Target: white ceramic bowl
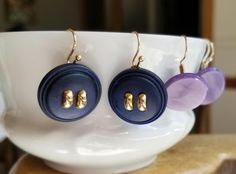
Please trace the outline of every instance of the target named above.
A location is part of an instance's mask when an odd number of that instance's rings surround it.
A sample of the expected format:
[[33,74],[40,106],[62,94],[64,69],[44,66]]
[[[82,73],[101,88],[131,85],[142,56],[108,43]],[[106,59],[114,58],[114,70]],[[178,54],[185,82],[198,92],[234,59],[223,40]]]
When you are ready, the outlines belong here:
[[[3,93],[1,92],[1,88],[0,89],[0,116],[5,115],[6,108],[4,99],[3,98]],[[6,135],[5,128],[4,130],[3,124],[1,124],[2,121],[1,120],[2,116],[0,119],[0,143],[5,139]],[[0,86],[1,87],[1,85]]]
[[[134,34],[122,33],[92,32],[78,32],[78,52],[83,56],[82,63],[86,65],[96,72],[101,81],[102,87],[102,94],[100,102],[94,111],[86,117],[78,121],[67,123],[58,122],[50,119],[44,115],[39,106],[37,100],[37,89],[40,82],[44,75],[50,70],[56,66],[65,63],[72,44],[72,38],[70,33],[63,31],[58,31],[54,32],[24,32],[0,33],[0,89],[3,94],[6,105],[4,116],[2,120],[10,140],[25,151],[44,159],[48,165],[58,170],[70,173],[100,173],[104,174],[109,173],[118,173],[130,171],[143,167],[151,163],[159,153],[169,148],[178,142],[188,134],[193,126],[195,118],[192,111],[183,112],[179,112],[167,109],[161,117],[153,123],[145,125],[135,125],[124,122],[113,112],[109,105],[107,93],[109,84],[115,75],[121,71],[131,66],[131,60],[136,50],[136,39]],[[181,37],[154,35],[141,34],[141,51],[146,60],[140,66],[154,72],[165,81],[174,75],[179,73],[179,59],[183,56],[184,50],[184,39]],[[198,71],[207,43],[204,39],[188,38],[188,49],[186,61],[184,62],[185,72],[194,72]]]

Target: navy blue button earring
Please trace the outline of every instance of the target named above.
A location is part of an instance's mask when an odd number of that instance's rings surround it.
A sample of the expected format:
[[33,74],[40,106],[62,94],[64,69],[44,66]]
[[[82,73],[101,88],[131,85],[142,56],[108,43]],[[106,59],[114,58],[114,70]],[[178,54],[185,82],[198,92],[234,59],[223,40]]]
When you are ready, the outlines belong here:
[[150,71],[139,67],[141,62],[144,60],[144,56],[139,56],[140,46],[140,40],[138,32],[134,32],[137,38],[138,46],[137,50],[133,58],[132,63],[132,67],[121,72],[113,79],[110,85],[108,92],[109,102],[114,112],[122,119],[127,122],[134,124],[145,124],[150,123],[158,119],[165,110],[167,103],[167,92],[165,86],[163,82],[157,75]]
[[84,65],[77,63],[83,58],[79,55],[76,55],[74,60],[71,62],[70,60],[74,53],[76,46],[76,33],[71,29],[67,29],[72,33],[73,37],[73,46],[71,51],[67,59],[67,63],[56,67],[46,74],[42,80],[39,86],[38,91],[38,101],[41,108],[44,113],[49,117],[53,119],[58,121],[67,122],[77,120],[87,115],[95,108],[98,103],[100,99],[101,93],[101,85],[99,79],[95,73],[91,69]]

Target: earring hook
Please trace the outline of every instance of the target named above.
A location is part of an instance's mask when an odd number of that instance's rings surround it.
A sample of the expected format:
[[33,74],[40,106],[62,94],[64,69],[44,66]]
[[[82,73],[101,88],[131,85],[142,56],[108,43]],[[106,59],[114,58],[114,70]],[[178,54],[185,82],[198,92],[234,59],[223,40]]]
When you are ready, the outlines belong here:
[[[138,44],[137,49],[132,61],[132,67],[135,68],[139,68],[140,63],[144,61],[144,57],[141,55],[142,56],[138,56],[140,51],[140,40],[139,33],[135,31],[131,32],[134,33],[136,35],[137,41]],[[137,64],[136,62],[137,60]]]
[[180,67],[179,65],[180,73],[184,73],[183,61],[186,59],[186,54],[188,49],[187,44],[187,37],[184,35],[183,34],[185,45],[184,56],[183,57],[180,61]]
[[[70,60],[74,52],[77,45],[77,38],[76,34],[73,29],[70,28],[65,31],[70,31],[72,33],[73,37],[73,45],[71,51],[68,56],[67,59],[67,63],[70,63]],[[76,53],[73,63],[75,63],[81,60],[82,59],[81,55],[77,55]]]
[[210,41],[208,41],[208,44],[207,49],[209,50],[207,56],[207,58],[206,59],[202,61],[201,68],[202,69],[207,68],[209,65],[214,59],[215,54],[215,50],[214,43]]
[[202,63],[206,61],[206,59],[208,59],[211,53],[210,42],[209,40],[208,40],[206,49],[202,60]]

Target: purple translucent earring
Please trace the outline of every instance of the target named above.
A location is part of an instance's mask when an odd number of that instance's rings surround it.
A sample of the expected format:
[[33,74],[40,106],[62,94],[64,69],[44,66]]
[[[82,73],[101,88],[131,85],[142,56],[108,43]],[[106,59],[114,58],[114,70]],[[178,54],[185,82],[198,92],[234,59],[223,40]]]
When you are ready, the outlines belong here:
[[168,80],[165,84],[167,90],[168,96],[168,101],[167,105],[170,109],[182,111],[189,110],[191,110],[197,107],[202,104],[205,99],[207,94],[208,88],[207,84],[201,75],[194,73],[185,73],[183,64],[182,64],[186,57],[187,49],[187,38],[188,37],[184,36],[185,46],[185,52],[183,57],[180,61],[180,67],[179,65],[180,73],[181,74],[176,75]]
[[224,90],[225,86],[225,79],[224,74],[222,71],[215,67],[208,67],[211,61],[212,62],[215,54],[214,45],[213,43],[209,41],[207,50],[208,54],[207,58],[204,60],[203,61],[201,65],[201,69],[198,74],[198,75],[204,79],[208,87],[207,95],[202,103],[202,105],[205,105],[210,104],[217,100],[220,97]]

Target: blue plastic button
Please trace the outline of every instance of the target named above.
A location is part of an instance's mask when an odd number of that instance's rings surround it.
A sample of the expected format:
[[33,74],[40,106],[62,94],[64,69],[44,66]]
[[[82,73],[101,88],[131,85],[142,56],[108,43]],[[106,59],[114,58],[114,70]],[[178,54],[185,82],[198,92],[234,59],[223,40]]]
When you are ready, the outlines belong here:
[[[80,64],[71,63],[67,64],[64,64],[57,67],[50,71],[42,80],[39,86],[38,91],[38,101],[41,108],[44,113],[51,118],[55,120],[65,122],[77,120],[87,115],[95,108],[98,103],[100,99],[101,93],[101,85],[99,80],[95,73],[87,67]],[[74,100],[73,105],[69,108],[63,108],[62,105],[63,92],[66,90],[71,90],[74,95]],[[81,109],[76,108],[77,95],[80,90],[85,90],[87,94],[87,103],[85,107]]]
[[[139,68],[131,68],[126,70],[125,70],[118,74],[112,81],[108,92],[109,102],[113,110],[119,117],[127,122],[134,124],[145,124],[150,123],[154,121],[160,117],[165,110],[167,103],[167,92],[165,86],[163,82],[157,75],[150,71],[145,69]],[[141,112],[137,107],[137,98],[140,93],[145,93],[147,97],[147,111]],[[124,96],[126,92],[132,93],[133,97],[133,111],[126,110],[124,106]]]

